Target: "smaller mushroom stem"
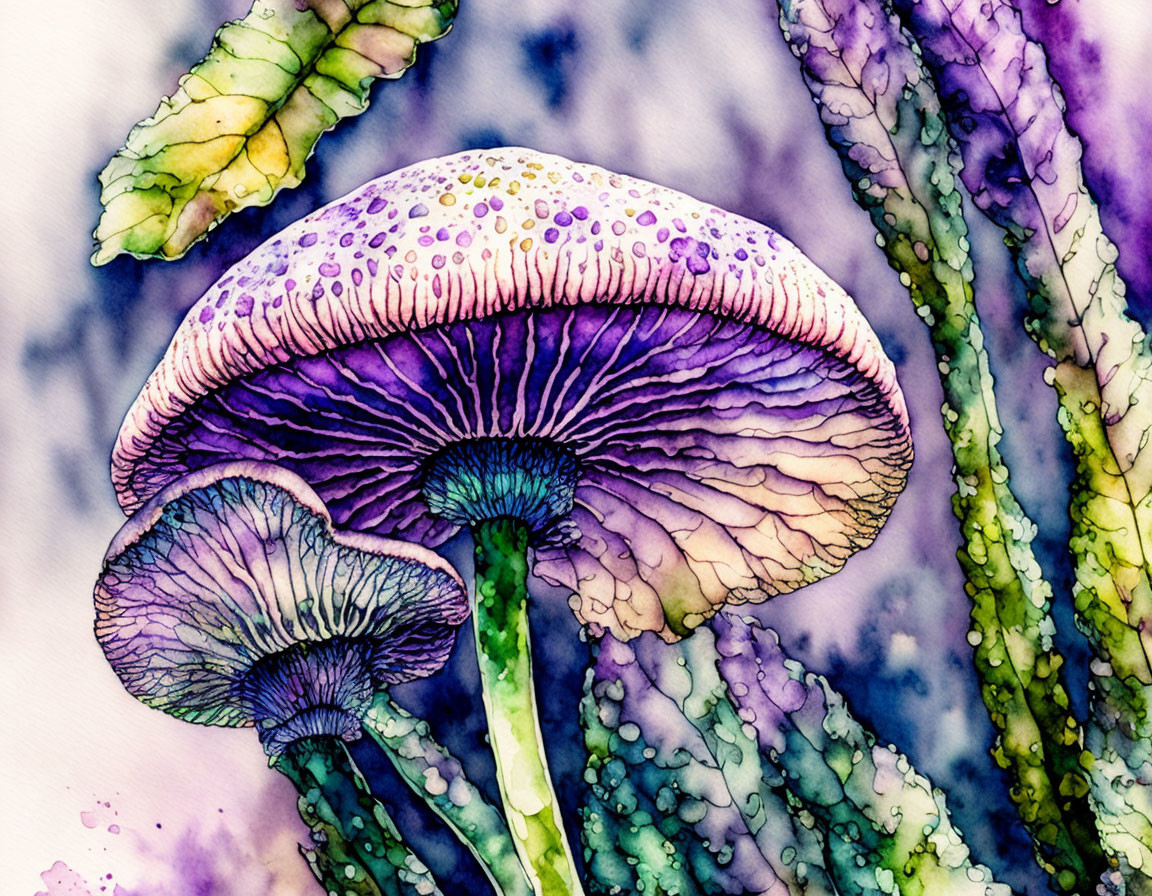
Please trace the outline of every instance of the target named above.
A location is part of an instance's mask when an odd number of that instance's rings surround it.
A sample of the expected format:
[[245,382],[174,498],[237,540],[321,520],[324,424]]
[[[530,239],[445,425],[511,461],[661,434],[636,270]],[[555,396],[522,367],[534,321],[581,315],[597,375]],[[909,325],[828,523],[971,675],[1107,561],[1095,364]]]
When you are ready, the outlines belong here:
[[415,718],[398,706],[384,693],[378,693],[363,719],[364,729],[377,743],[404,780],[455,833],[476,858],[499,896],[531,896],[532,891],[505,819],[466,778],[461,764],[429,735],[427,724]]
[[526,523],[507,517],[475,523],[472,530],[475,546],[475,605],[473,614],[482,691],[501,795],[516,848],[538,896],[583,896],[583,891],[547,767],[534,693],[527,608],[528,547],[530,532]]
[[274,766],[293,781],[300,795],[298,811],[316,836],[316,854],[308,861],[325,886],[339,881],[338,893],[350,892],[373,896],[443,896],[430,872],[405,843],[386,810],[371,794],[359,770],[342,742],[330,736],[316,736],[294,741],[275,759]]

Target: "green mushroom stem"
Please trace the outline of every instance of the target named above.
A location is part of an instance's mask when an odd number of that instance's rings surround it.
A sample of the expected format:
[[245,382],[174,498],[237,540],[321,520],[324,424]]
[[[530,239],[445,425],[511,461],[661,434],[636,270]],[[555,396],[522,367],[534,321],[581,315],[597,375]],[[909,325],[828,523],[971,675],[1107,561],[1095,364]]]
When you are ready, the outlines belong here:
[[371,794],[362,776],[343,743],[329,735],[294,741],[274,762],[275,767],[293,781],[300,793],[299,806],[301,817],[325,846],[311,857],[305,856],[325,889],[343,896],[347,892],[372,896],[430,896],[441,893],[429,871],[403,841],[391,818]]
[[378,693],[363,719],[364,729],[380,747],[404,780],[451,829],[476,858],[496,892],[502,896],[530,896],[533,892],[517,854],[516,847],[504,818],[465,777],[458,763],[427,733],[428,726],[398,706],[384,693]]
[[475,604],[473,614],[482,691],[501,795],[518,853],[538,896],[582,896],[583,892],[573,855],[566,837],[558,801],[549,775],[536,706],[532,674],[528,613],[528,549],[531,532],[526,524],[510,517],[476,522],[472,527],[475,549]]

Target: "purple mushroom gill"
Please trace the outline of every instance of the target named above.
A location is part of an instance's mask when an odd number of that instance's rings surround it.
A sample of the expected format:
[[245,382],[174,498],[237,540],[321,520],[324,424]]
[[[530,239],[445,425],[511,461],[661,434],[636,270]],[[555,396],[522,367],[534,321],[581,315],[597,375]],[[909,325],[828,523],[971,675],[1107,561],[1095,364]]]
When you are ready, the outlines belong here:
[[907,416],[891,364],[851,300],[787,241],[763,226],[643,181],[523,149],[498,149],[426,162],[379,179],[291,226],[228,272],[191,311],[125,421],[113,457],[113,476],[121,503],[129,512],[187,471],[237,457],[285,465],[310,483],[341,526],[437,545],[462,524],[515,510],[533,531],[536,574],[572,589],[578,617],[627,638],[649,629],[671,638],[684,634],[726,602],[759,601],[832,573],[874,537],[906,479],[911,453]]
[[468,611],[466,593],[456,573],[432,551],[372,536],[336,532],[316,494],[294,474],[269,466],[242,462],[211,467],[188,476],[166,489],[126,524],[110,547],[96,590],[96,636],[125,688],[144,703],[191,722],[236,726],[257,725],[266,748],[274,756],[290,743],[307,736],[328,735],[350,740],[360,736],[360,719],[378,688],[434,673],[443,665]]

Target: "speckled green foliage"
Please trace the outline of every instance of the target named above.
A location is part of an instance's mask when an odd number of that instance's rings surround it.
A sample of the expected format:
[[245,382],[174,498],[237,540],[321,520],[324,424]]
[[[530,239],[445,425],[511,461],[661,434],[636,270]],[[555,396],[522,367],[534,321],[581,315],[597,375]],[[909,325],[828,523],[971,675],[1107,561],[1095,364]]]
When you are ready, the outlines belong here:
[[304,852],[313,872],[329,894],[365,896],[433,896],[440,893],[430,872],[405,843],[384,809],[373,797],[342,742],[329,736],[295,741],[275,762],[276,767],[294,782],[300,794],[299,807],[301,817],[312,830],[316,849]]
[[[763,752],[781,772],[790,795],[813,816],[826,836],[833,877],[841,894],[898,893],[907,896],[947,893],[951,896],[993,896],[1008,893],[1005,885],[993,883],[989,869],[973,864],[960,833],[952,824],[942,795],[894,747],[882,745],[852,717],[843,699],[822,677],[806,673],[802,666],[784,655],[775,634],[749,619],[722,612],[715,621],[719,672],[738,717],[751,728]],[[713,643],[710,633],[698,634],[705,643],[685,656],[694,672],[707,658]],[[710,676],[710,662],[699,675]]]
[[984,700],[999,734],[993,755],[1012,780],[1011,794],[1037,846],[1038,857],[1060,891],[1091,892],[1105,866],[1087,797],[1087,775],[1081,763],[1082,736],[1060,679],[1061,657],[1052,642],[1051,594],[1030,545],[1036,531],[1011,492],[1005,465],[996,447],[1001,434],[984,342],[973,302],[973,274],[956,175],[959,160],[947,134],[936,93],[907,34],[891,14],[872,0],[783,0],[781,21],[786,37],[802,63],[804,75],[859,204],[868,211],[878,231],[878,240],[930,331],[944,391],[943,420],[952,445],[957,491],[952,502],[964,537],[959,555],[972,605],[972,642]]
[[[1076,566],[1075,600],[1078,626],[1090,639],[1098,660],[1093,664],[1094,712],[1085,740],[1093,759],[1093,789],[1104,845],[1117,862],[1130,892],[1152,893],[1152,585],[1152,449],[1147,445],[1152,422],[1152,353],[1147,332],[1127,314],[1126,288],[1116,269],[1117,249],[1104,232],[1098,209],[1084,183],[1079,139],[1067,129],[1063,96],[1048,72],[1043,48],[1026,35],[1019,12],[1009,0],[897,0],[895,4],[925,48],[925,59],[941,86],[951,130],[964,156],[963,178],[978,208],[1003,229],[1028,292],[1030,308],[1024,326],[1036,344],[1056,362],[1046,377],[1059,396],[1059,420],[1077,459],[1071,498],[1072,551]],[[973,51],[959,54],[952,49],[963,40]]]
[[475,602],[473,616],[482,691],[502,800],[521,861],[537,894],[575,896],[582,893],[578,872],[565,834],[558,801],[551,785],[535,702],[528,621],[528,548],[531,533],[526,523],[506,517],[477,523],[472,529],[475,548]]
[[[687,681],[654,683],[637,665],[617,676],[598,677],[590,670],[580,712],[588,756],[582,833],[590,891],[600,894],[644,893],[648,896],[714,896],[734,892],[763,892],[782,880],[791,893],[835,894],[825,870],[824,843],[813,818],[781,786],[784,780],[764,762],[714,681],[696,692],[686,671]],[[707,715],[699,729],[667,691],[682,684],[681,698]],[[611,649],[621,651],[629,666],[636,662],[629,648],[610,640]]]
[[430,736],[427,723],[414,718],[381,692],[374,699],[363,720],[366,731],[380,746],[401,776],[418,796],[452,829],[477,859],[497,893],[503,896],[531,896],[532,891],[516,853],[515,846],[504,818],[467,779],[460,764]]
[[256,0],[247,17],[221,27],[207,56],[182,79],[176,93],[162,101],[154,116],[137,124],[100,176],[103,213],[94,235],[99,245],[92,262],[100,265],[125,252],[138,257],[178,258],[231,211],[268,204],[279,190],[300,184],[306,163],[321,135],[344,118],[360,114],[368,107],[370,85],[378,78],[397,78],[414,62],[417,45],[445,35],[456,13],[456,0]]
[[587,683],[581,714],[589,756],[585,778],[590,787],[583,815],[586,860],[598,893],[716,894],[734,892],[763,892],[781,886],[793,893],[995,896],[1009,891],[993,881],[987,869],[974,864],[938,793],[895,749],[881,745],[850,716],[842,698],[821,679],[782,655],[773,632],[721,613],[717,635],[705,627],[675,645],[651,641],[637,648],[605,638]]

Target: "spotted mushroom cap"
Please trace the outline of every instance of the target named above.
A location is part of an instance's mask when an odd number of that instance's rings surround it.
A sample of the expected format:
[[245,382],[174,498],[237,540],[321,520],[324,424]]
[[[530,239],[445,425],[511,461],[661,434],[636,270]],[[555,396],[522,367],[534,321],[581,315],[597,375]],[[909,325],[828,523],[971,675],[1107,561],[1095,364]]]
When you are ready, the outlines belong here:
[[[448,658],[458,626],[468,617],[467,595],[459,576],[442,558],[427,549],[367,534],[335,531],[322,501],[298,476],[280,468],[251,462],[234,462],[196,471],[163,490],[123,527],[109,548],[95,591],[97,639],[125,688],[144,703],[194,723],[236,726],[292,722],[289,716],[301,709],[339,714],[338,707],[372,700],[371,689],[434,674]],[[300,655],[291,666],[269,664],[270,658]],[[366,695],[348,692],[366,686]]]
[[421,491],[429,458],[474,439],[533,440],[571,452],[577,467],[573,506],[565,525],[537,538],[534,572],[574,591],[573,606],[582,621],[607,627],[623,639],[651,629],[670,639],[684,634],[727,602],[760,601],[836,572],[849,555],[872,541],[905,483],[912,455],[907,413],[891,362],[850,298],[785,239],[766,227],[657,185],[526,149],[504,148],[430,160],[376,180],[285,229],[233,268],[192,308],[123,424],[113,456],[113,478],[122,506],[129,512],[187,470],[233,458],[275,461],[311,483],[341,526],[435,545],[452,535],[457,523],[430,513]]

